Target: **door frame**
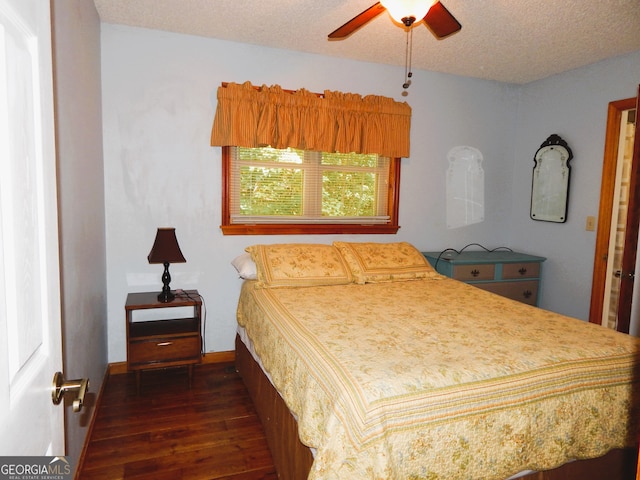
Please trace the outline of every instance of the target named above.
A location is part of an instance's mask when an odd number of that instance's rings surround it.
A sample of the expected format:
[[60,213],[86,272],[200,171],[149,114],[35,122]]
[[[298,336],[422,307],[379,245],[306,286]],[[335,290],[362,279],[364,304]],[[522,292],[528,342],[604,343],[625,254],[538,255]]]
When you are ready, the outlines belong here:
[[598,221],[592,282],[589,322],[598,324],[602,324],[602,311],[604,302],[607,270],[607,265],[612,217],[614,199],[620,130],[620,125],[623,111],[636,108],[637,97],[609,102],[606,130]]

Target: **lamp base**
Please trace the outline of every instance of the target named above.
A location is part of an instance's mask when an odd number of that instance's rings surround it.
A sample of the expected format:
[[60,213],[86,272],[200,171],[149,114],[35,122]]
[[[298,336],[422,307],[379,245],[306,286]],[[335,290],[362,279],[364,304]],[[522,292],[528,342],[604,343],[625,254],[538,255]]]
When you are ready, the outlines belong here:
[[163,303],[167,303],[172,302],[175,298],[175,294],[174,294],[170,291],[165,291],[163,290],[158,296],[157,298],[159,302]]
[[171,278],[169,271],[169,262],[164,261],[164,271],[162,277],[163,284],[163,288],[161,292],[157,297],[159,302],[164,303],[168,303],[174,301],[175,295],[171,292],[170,288],[170,284]]

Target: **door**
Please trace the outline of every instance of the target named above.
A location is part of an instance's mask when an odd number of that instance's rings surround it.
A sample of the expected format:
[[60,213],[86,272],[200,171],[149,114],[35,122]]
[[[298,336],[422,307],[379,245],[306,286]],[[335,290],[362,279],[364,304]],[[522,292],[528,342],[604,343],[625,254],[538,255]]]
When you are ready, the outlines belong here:
[[62,363],[55,151],[54,132],[50,6],[48,0],[0,0],[0,455],[22,455],[27,456],[64,455],[64,408],[52,404],[51,388],[54,372],[62,370]]
[[609,103],[608,116],[600,200],[600,204],[593,277],[590,316],[590,322],[601,324],[628,333],[631,315],[640,211],[640,159],[639,152],[640,142],[638,129],[629,139],[632,146],[631,155],[625,157],[625,119],[633,110],[637,113],[637,97]]
[[[629,334],[630,326],[635,270],[640,222],[640,177],[640,132],[636,127],[634,138],[633,157],[629,189],[629,198],[622,263],[622,269],[616,274],[620,275],[620,287],[618,305],[618,320],[616,330]],[[636,101],[636,115],[638,113],[638,103],[640,99],[640,85]],[[638,122],[636,117],[636,126]]]

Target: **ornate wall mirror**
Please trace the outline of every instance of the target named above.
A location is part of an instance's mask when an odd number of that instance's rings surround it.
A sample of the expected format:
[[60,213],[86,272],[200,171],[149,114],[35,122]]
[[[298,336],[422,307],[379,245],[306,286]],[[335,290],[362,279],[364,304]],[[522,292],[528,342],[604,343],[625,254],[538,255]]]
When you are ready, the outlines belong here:
[[572,152],[567,143],[557,134],[552,134],[540,147],[535,154],[534,159],[530,216],[534,220],[562,223],[566,222],[567,212],[570,172],[569,162],[573,157]]

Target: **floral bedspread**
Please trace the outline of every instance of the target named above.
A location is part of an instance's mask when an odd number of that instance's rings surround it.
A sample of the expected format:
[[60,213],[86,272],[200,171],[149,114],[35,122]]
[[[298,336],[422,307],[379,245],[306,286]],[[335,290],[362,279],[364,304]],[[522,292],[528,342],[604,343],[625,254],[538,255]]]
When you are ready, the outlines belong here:
[[636,420],[640,390],[633,371],[639,366],[639,340],[599,326],[522,304],[444,277],[411,281],[356,285],[254,289],[254,282],[245,281],[238,306],[238,322],[245,328],[274,384],[298,420],[300,440],[317,451],[309,479],[466,479],[504,479],[520,471],[551,469],[569,460],[597,457],[614,448],[635,445],[638,431]]

